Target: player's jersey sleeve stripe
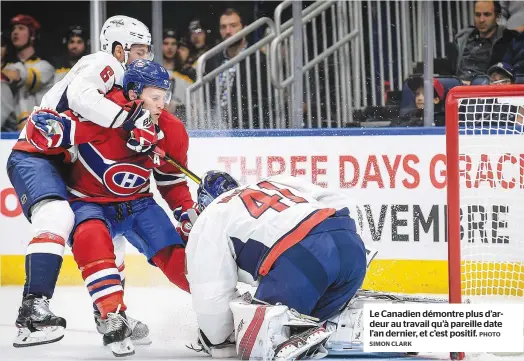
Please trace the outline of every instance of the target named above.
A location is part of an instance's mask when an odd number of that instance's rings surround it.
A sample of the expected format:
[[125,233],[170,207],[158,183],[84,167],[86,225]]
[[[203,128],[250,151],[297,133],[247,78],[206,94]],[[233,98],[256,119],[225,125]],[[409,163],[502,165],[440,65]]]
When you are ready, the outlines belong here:
[[102,178],[92,169],[91,168],[86,160],[85,160],[83,155],[81,151],[80,150],[78,157],[78,159],[82,164],[87,171],[89,171],[90,174],[97,179],[97,181],[103,184]]
[[337,211],[333,208],[326,208],[324,209],[316,210],[298,224],[293,229],[278,240],[271,249],[263,261],[259,269],[259,274],[262,276],[268,275],[267,274],[278,257],[283,254],[287,250],[302,240],[313,228],[332,215],[334,215]]
[[86,195],[68,186],[67,185],[67,189],[70,194],[74,196],[79,198],[83,198],[87,197]]
[[[105,171],[108,167],[108,165],[112,165],[116,162],[105,158],[91,143],[86,143],[78,145],[79,155],[79,159],[87,170],[101,183],[103,183],[102,179]],[[89,160],[89,162],[86,161]]]
[[117,120],[124,110],[122,107],[121,109],[114,118],[109,127],[109,128],[113,128],[114,125]]
[[71,121],[70,123],[70,127],[68,144],[71,145],[75,145],[74,139],[75,139],[76,126],[76,122],[75,121]]
[[159,186],[166,186],[173,185],[186,182],[186,179],[182,178],[180,178],[176,179],[167,181],[156,181],[156,184]]
[[184,174],[182,173],[165,173],[160,171],[156,169],[154,169],[153,175],[158,186],[165,186],[172,185],[185,182],[186,178]]

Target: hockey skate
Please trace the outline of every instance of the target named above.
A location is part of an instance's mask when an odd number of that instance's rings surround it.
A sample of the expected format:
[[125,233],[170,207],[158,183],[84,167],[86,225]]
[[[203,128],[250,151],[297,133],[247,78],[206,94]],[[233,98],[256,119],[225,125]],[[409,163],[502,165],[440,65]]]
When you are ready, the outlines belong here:
[[[149,330],[148,326],[144,323],[129,316],[127,316],[127,321],[132,332],[131,336],[131,340],[135,346],[151,345],[152,341],[149,336]],[[97,330],[101,334],[105,334],[106,330],[105,320],[103,320],[99,311],[94,311],[94,318]]]
[[14,347],[24,347],[33,346],[51,343],[61,340],[64,336],[64,331],[66,327],[66,320],[53,314],[49,308],[49,301],[46,297],[34,295],[28,295],[23,298],[21,306],[15,323],[18,329],[18,334],[13,344]]
[[325,357],[328,353],[324,346],[331,333],[327,331],[322,327],[317,326],[309,328],[299,333],[294,334],[287,340],[277,346],[274,351],[274,356],[273,360],[278,361],[297,360],[306,358],[311,359],[317,359]]
[[103,342],[104,346],[109,345],[115,357],[121,357],[133,355],[135,353],[133,344],[131,340],[131,336],[132,332],[124,311],[120,311],[120,305],[115,313],[109,313],[104,323],[106,328],[103,337]]

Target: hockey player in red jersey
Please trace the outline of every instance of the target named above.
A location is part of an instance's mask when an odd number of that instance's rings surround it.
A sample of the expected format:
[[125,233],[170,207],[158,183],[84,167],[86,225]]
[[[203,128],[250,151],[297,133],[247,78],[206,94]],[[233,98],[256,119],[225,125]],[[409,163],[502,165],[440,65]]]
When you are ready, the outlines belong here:
[[[61,174],[63,160],[60,155],[44,154],[26,141],[26,133],[33,130],[34,123],[27,122],[8,159],[7,173],[16,192],[24,214],[32,226],[33,237],[27,246],[25,260],[26,281],[24,286],[22,302],[15,323],[18,329],[18,334],[13,344],[17,348],[56,342],[64,336],[66,320],[54,314],[49,307],[49,302],[53,295],[61,267],[66,242],[74,224],[74,214],[68,202],[68,193]],[[101,51],[83,57],[60,82],[56,83],[42,98],[41,107],[49,107],[60,112],[70,109],[81,115],[83,120],[93,122],[107,128],[119,128],[125,123],[134,125],[135,141],[134,151],[139,152],[150,150],[151,141],[147,141],[152,133],[142,128],[150,115],[135,106],[121,107],[103,96],[115,86],[121,86],[126,64],[138,58],[151,59],[151,35],[148,28],[136,19],[118,15],[107,19],[100,34]],[[139,335],[147,334],[147,326],[130,318],[133,331],[133,339],[141,343]],[[46,133],[47,129],[54,132],[61,128],[44,127],[42,131],[50,142],[61,137],[57,134],[51,135]],[[122,283],[125,275],[121,272]],[[95,320],[99,317],[95,311]]]
[[[63,115],[47,110],[35,112],[30,119],[35,123],[35,131],[27,134],[33,144],[47,150],[48,140],[37,130],[45,126],[61,127],[63,136],[55,142],[61,146],[76,145],[78,160],[73,163],[66,181],[71,197],[71,206],[75,214],[75,223],[70,240],[74,256],[89,292],[106,322],[107,329],[104,335],[104,344],[110,345],[114,354],[118,356],[133,354],[135,349],[129,339],[131,332],[127,324],[122,288],[116,265],[113,240],[119,240],[123,236],[147,257],[149,262],[159,267],[170,280],[182,289],[190,291],[184,272],[184,242],[162,208],[154,201],[149,189],[149,179],[152,172],[159,191],[172,210],[189,210],[194,206],[184,175],[176,168],[164,162],[157,154],[160,150],[139,154],[129,148],[128,132],[124,129],[107,129],[88,122],[78,122],[76,117],[70,110]],[[143,102],[142,106],[149,111],[158,135],[156,146],[183,165],[187,165],[188,135],[181,121],[162,109],[169,101],[170,80],[167,71],[159,64],[144,60],[137,60],[129,66],[124,77],[124,90],[115,90],[107,94],[108,98],[120,105],[139,99]]]

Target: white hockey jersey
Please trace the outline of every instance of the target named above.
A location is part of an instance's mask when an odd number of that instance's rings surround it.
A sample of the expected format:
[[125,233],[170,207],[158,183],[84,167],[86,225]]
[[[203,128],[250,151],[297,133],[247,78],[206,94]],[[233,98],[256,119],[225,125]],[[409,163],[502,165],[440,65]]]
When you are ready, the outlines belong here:
[[122,64],[111,54],[100,51],[81,58],[71,69],[63,79],[58,82],[44,95],[40,106],[53,108],[60,112],[71,109],[85,119],[107,128],[115,128],[121,126],[127,115],[123,108],[103,96],[116,85],[121,87],[125,70]]
[[[339,209],[350,206],[348,198],[339,193],[314,185],[299,178],[277,175],[263,180],[257,183],[240,187],[222,194],[202,212],[192,228],[186,249],[187,276],[191,289],[193,308],[196,313],[199,327],[213,344],[221,343],[234,331],[233,316],[229,307],[229,301],[236,297],[236,289],[237,281],[257,286],[258,276],[266,274],[274,260],[287,249],[304,238],[311,229]],[[261,248],[264,254],[255,254]],[[249,247],[252,243],[257,243],[257,247]],[[260,257],[260,262],[254,267]]]

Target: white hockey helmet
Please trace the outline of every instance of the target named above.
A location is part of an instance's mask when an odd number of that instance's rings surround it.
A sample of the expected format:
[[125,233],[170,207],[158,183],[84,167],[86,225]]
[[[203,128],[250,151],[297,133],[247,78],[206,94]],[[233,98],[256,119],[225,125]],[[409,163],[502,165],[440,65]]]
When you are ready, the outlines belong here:
[[117,15],[107,19],[102,28],[100,35],[101,50],[108,53],[112,54],[113,50],[113,45],[116,41],[123,46],[125,54],[124,65],[127,63],[128,56],[131,46],[136,44],[147,45],[149,50],[149,55],[147,60],[153,60],[153,55],[151,47],[151,35],[147,26],[141,22],[133,18],[121,15]]

